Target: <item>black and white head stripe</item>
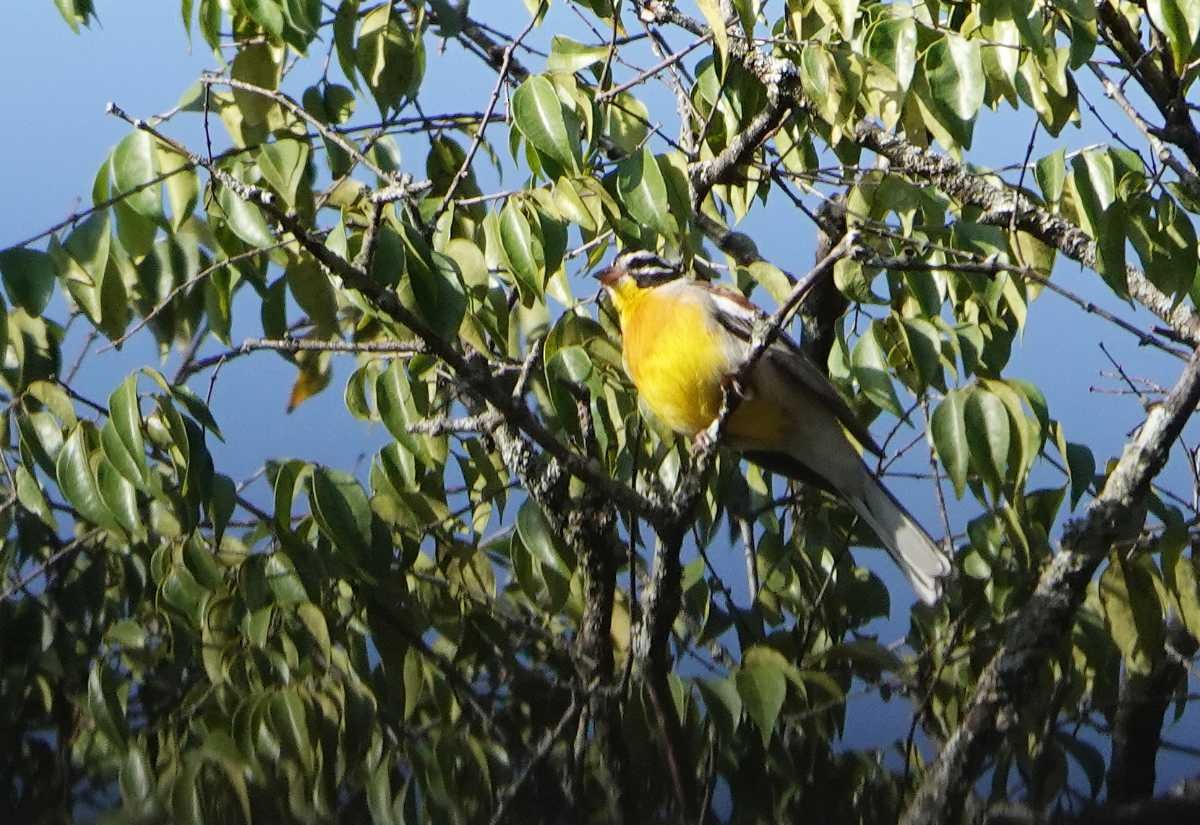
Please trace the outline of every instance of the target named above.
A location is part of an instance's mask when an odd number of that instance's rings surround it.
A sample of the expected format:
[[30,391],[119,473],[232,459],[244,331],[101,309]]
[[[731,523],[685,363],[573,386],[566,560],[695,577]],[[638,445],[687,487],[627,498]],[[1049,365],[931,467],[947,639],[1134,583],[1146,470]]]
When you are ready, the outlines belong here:
[[646,250],[638,250],[621,253],[614,262],[613,268],[621,270],[634,278],[640,286],[646,286],[675,279],[680,276],[681,270],[679,266],[668,261],[653,252]]

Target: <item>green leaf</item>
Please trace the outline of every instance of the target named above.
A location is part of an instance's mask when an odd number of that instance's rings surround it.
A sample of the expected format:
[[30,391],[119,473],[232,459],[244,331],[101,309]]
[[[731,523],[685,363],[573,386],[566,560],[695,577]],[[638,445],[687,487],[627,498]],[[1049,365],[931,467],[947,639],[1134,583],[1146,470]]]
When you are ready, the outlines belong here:
[[324,614],[318,606],[310,602],[304,602],[296,606],[297,616],[318,646],[323,656],[328,658],[330,654],[331,641],[326,620]]
[[265,178],[275,191],[281,195],[288,204],[294,206],[296,202],[297,193],[307,167],[309,148],[308,143],[295,139],[283,139],[263,146],[259,155],[259,166]]
[[1156,586],[1153,562],[1148,555],[1140,555],[1127,560],[1121,552],[1114,551],[1110,556],[1109,564],[1100,579],[1099,592],[1106,626],[1121,653],[1126,666],[1132,673],[1148,675],[1163,653],[1165,624]]
[[199,199],[199,183],[198,178],[189,160],[159,145],[158,158],[160,170],[165,177],[164,182],[171,213],[171,229],[177,233],[192,217]]
[[94,324],[99,324],[101,309],[96,282],[88,271],[52,237],[47,247],[48,253],[54,263],[66,292],[74,302]]
[[540,239],[535,237],[531,224],[517,200],[510,198],[500,213],[499,234],[502,247],[521,292],[522,300],[527,306],[532,305],[541,292],[545,262],[541,247]]
[[144,627],[132,619],[122,619],[109,626],[105,634],[105,640],[110,643],[115,643],[125,648],[134,649],[146,647],[147,633]]
[[1176,74],[1182,74],[1195,48],[1197,39],[1200,34],[1200,0],[1147,0],[1145,8],[1156,28],[1166,36]]
[[547,522],[541,509],[532,498],[527,498],[519,509],[517,517],[517,532],[525,548],[545,567],[552,569],[566,578],[570,578],[570,569],[564,561],[564,551],[559,541]]
[[696,0],[699,8],[706,20],[713,37],[713,41],[721,60],[722,73],[728,69],[729,38],[725,18],[718,0]]
[[315,324],[321,337],[327,338],[336,336],[338,332],[338,311],[337,294],[329,277],[323,268],[311,257],[305,255],[293,259],[286,269],[285,274],[289,290],[299,306]]
[[551,41],[550,55],[547,60],[547,71],[573,73],[605,60],[608,54],[608,48],[604,46],[589,46],[574,40],[564,35],[555,35]]
[[34,317],[40,317],[50,300],[53,293],[56,275],[53,263],[49,255],[42,251],[23,248],[12,248],[0,252],[0,271],[11,303]]
[[[598,226],[595,216],[584,201],[579,188],[569,178],[563,177],[556,182],[552,194],[555,207],[570,222],[578,225],[587,232],[597,232]],[[460,268],[463,263],[460,259]]]
[[[921,380],[923,386],[934,386],[945,390],[945,382],[941,349],[941,337],[936,327],[930,322],[920,318],[902,318],[901,325],[908,348]],[[917,386],[917,391],[924,388]]]
[[376,382],[375,394],[377,407],[381,418],[390,433],[406,450],[424,462],[428,460],[429,456],[421,437],[409,431],[408,427],[421,417],[415,406],[412,388],[405,364],[399,359],[393,359],[385,372],[381,373]]
[[[126,253],[133,259],[146,255],[154,245],[158,227],[155,221],[136,212],[125,201],[118,201],[113,207],[117,228],[117,236]],[[177,242],[171,239],[172,244]]]
[[[418,310],[433,332],[445,339],[456,339],[467,306],[466,297],[454,260],[444,255],[433,253],[433,266],[410,267],[408,271]],[[415,256],[409,256],[410,263]]]
[[1096,473],[1096,463],[1092,451],[1085,445],[1070,442],[1066,444],[1066,457],[1071,479],[1071,505],[1073,509],[1092,483]]
[[[338,84],[326,84],[322,96],[322,109],[325,113],[328,123],[335,124],[342,124],[348,121],[355,111],[357,100],[352,90],[345,86]],[[327,142],[327,147],[332,146]],[[339,148],[339,152],[344,151]]]
[[1127,297],[1127,278],[1125,268],[1126,224],[1128,220],[1124,205],[1116,199],[1117,181],[1112,156],[1106,151],[1089,149],[1072,159],[1069,182],[1074,192],[1081,227],[1098,243],[1097,269],[1113,291],[1120,297]]
[[200,0],[199,13],[198,17],[200,30],[210,48],[216,51],[220,46],[220,30],[223,14],[222,0]]
[[42,490],[35,477],[21,464],[17,464],[15,472],[15,483],[17,500],[25,510],[39,518],[46,526],[52,530],[58,529],[57,521]]
[[832,122],[836,120],[838,105],[837,95],[831,94],[830,68],[833,62],[823,45],[815,45],[802,50],[800,57],[801,85],[807,98],[813,101],[821,115],[827,120]]
[[944,398],[935,410],[931,418],[930,429],[934,446],[941,461],[954,486],[956,497],[961,498],[965,490],[969,463],[970,450],[967,439],[964,408],[965,404],[965,393],[961,390],[951,390]]
[[154,772],[148,759],[138,743],[132,742],[127,752],[119,774],[119,786],[122,797],[126,804],[132,807],[136,803],[140,803],[148,799],[154,788]]
[[1043,196],[1048,203],[1057,204],[1062,198],[1066,176],[1065,159],[1065,148],[1061,148],[1038,160],[1035,167],[1035,176],[1042,191]]
[[635,221],[667,239],[673,239],[678,233],[677,223],[670,213],[667,185],[656,159],[647,145],[623,160],[617,166],[616,181],[619,198]]
[[125,715],[120,704],[115,687],[104,664],[98,661],[93,664],[89,674],[87,688],[87,708],[100,731],[118,748],[123,748],[127,737],[127,729]]
[[966,39],[953,32],[947,32],[926,50],[923,63],[933,101],[942,115],[942,122],[960,144],[969,148],[973,121],[984,101],[985,81],[978,41]]
[[237,0],[238,4],[247,15],[270,34],[278,39],[282,36],[284,25],[284,15],[279,3],[275,0]]
[[191,46],[191,42],[193,15],[194,4],[193,0],[181,0],[181,20],[184,26],[188,40],[189,50]]
[[714,722],[724,741],[731,742],[740,722],[743,706],[735,679],[696,679],[696,684],[704,701],[709,716]]
[[217,200],[224,215],[226,223],[236,236],[252,247],[262,248],[274,245],[274,238],[263,216],[258,207],[242,198],[229,188],[222,185],[219,190]]
[[224,440],[223,435],[207,404],[201,399],[185,384],[170,384],[162,373],[155,369],[148,367],[143,367],[138,371],[153,380],[162,390],[170,395],[172,399],[182,405],[191,417],[220,440]]
[[400,821],[394,816],[393,805],[393,794],[391,786],[391,770],[390,759],[386,754],[371,772],[366,784],[366,800],[373,825],[400,825]]
[[416,93],[424,73],[424,50],[419,33],[409,32],[399,10],[390,3],[381,3],[362,19],[355,56],[357,68],[366,82],[382,114],[400,108],[404,101]]
[[650,113],[645,104],[630,93],[622,92],[613,97],[602,109],[602,133],[619,151],[621,156],[627,156],[636,152],[644,143],[652,123]]
[[1165,194],[1154,201],[1145,195],[1128,204],[1127,234],[1142,262],[1147,278],[1161,290],[1178,299],[1182,298],[1192,286],[1197,268],[1197,238],[1189,215],[1169,196]]
[[[93,288],[98,287],[108,264],[111,238],[110,225],[107,211],[94,213],[76,226],[67,238],[63,246],[70,255],[86,273]],[[99,311],[95,317],[99,318]]]
[[1042,445],[1042,434],[1039,423],[1025,414],[1022,404],[1024,396],[1006,382],[997,380],[986,380],[980,383],[990,392],[998,397],[1008,410],[1011,436],[1010,441],[1009,470],[1013,477],[1014,487],[1019,488],[1023,483],[1025,475],[1036,459]]
[[345,472],[328,468],[318,467],[313,472],[311,483],[311,501],[313,514],[322,530],[339,550],[353,557],[366,556],[371,544],[371,509],[366,495],[356,479]]
[[307,773],[311,773],[314,765],[314,751],[310,737],[305,704],[295,690],[289,689],[277,693],[272,697],[270,705],[271,718],[275,729],[282,734],[282,738],[290,744],[293,755],[299,759]]
[[[234,58],[230,70],[232,79],[269,91],[277,90],[283,67],[279,61],[280,51],[265,43],[257,43],[242,47]],[[264,94],[244,88],[233,87],[232,92],[234,101],[245,125],[256,126],[267,124],[271,114],[279,106],[274,99]]]
[[904,416],[889,373],[888,359],[879,342],[880,327],[874,321],[864,334],[857,341],[851,354],[852,371],[864,395],[874,404],[881,409],[889,412],[899,418]]
[[127,534],[135,537],[142,533],[140,517],[137,508],[136,492],[132,483],[117,471],[113,464],[103,459],[97,465],[97,480],[102,502]]
[[907,89],[911,82],[916,65],[917,43],[917,32],[915,20],[910,17],[892,17],[878,23],[871,31],[868,42],[868,50],[871,57],[886,66],[896,77],[902,89]]
[[249,771],[250,766],[229,734],[221,730],[209,730],[205,738],[201,753],[209,760],[219,765],[237,796],[241,810],[243,823],[253,822],[245,776]]
[[276,604],[281,607],[285,607],[309,601],[307,591],[292,562],[282,551],[276,551],[266,558],[264,572],[267,583]]
[[173,399],[184,407],[188,414],[206,430],[210,432],[219,440],[224,441],[224,437],[206,402],[199,398],[193,390],[185,384],[174,384],[167,387]]
[[97,479],[91,465],[91,448],[89,435],[95,428],[88,422],[80,422],[72,431],[59,452],[56,464],[56,476],[58,484],[67,500],[87,522],[114,531],[120,531],[117,521],[106,505],[101,495]]
[[744,709],[760,730],[764,748],[768,746],[780,711],[786,696],[786,677],[782,669],[764,662],[741,668],[735,674],[737,691],[741,698]]
[[205,316],[212,334],[223,343],[229,346],[231,342],[233,290],[235,286],[236,270],[228,266],[219,266],[209,273],[202,284]]
[[1089,233],[1093,231],[1099,215],[1113,203],[1117,196],[1117,183],[1115,170],[1112,158],[1108,152],[1100,149],[1088,149],[1072,158],[1072,179],[1082,200],[1084,227]]
[[219,547],[226,528],[232,516],[236,503],[236,486],[234,482],[229,476],[219,473],[214,475],[212,482],[212,492],[210,500],[206,502],[206,509],[213,527],[213,540],[214,546]]
[[80,25],[89,26],[89,18],[94,17],[95,13],[92,0],[55,0],[55,4],[62,16],[74,33],[78,34]]
[[116,191],[113,195],[125,195],[123,202],[138,214],[156,221],[162,217],[162,209],[160,184],[149,184],[158,176],[159,170],[155,141],[146,132],[136,130],[121,140],[112,155],[112,168]]
[[540,154],[551,159],[566,170],[578,171],[577,154],[579,140],[571,141],[563,111],[562,104],[551,82],[541,75],[535,75],[526,79],[512,96],[513,121],[518,130]]
[[998,499],[1008,470],[1008,459],[1011,436],[1009,415],[1003,401],[992,393],[977,387],[971,390],[967,396],[963,410],[967,444],[970,448],[970,464],[989,488],[994,499]]
[[278,465],[273,484],[274,506],[274,521],[276,528],[286,534],[291,532],[292,520],[292,506],[296,490],[300,482],[307,477],[311,469],[310,465],[294,459]]
[[197,753],[188,753],[184,755],[182,769],[175,773],[170,795],[171,819],[180,825],[206,825],[205,809],[201,800],[199,776],[204,762]]
[[338,7],[334,19],[333,28],[333,38],[337,53],[338,61],[343,73],[353,86],[358,89],[356,57],[354,45],[354,30],[357,22],[360,0],[342,0]]
[[1180,554],[1173,566],[1173,577],[1175,595],[1180,609],[1180,617],[1188,631],[1194,638],[1200,638],[1200,572],[1197,565],[1197,558],[1194,551],[1189,558]]

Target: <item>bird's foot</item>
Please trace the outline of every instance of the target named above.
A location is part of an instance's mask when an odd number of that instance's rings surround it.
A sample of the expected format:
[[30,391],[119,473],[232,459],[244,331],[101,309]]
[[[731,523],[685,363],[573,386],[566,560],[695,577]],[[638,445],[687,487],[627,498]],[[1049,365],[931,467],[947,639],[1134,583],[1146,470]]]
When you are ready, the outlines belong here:
[[711,451],[714,447],[717,441],[718,435],[719,419],[716,419],[707,427],[694,435],[692,444],[694,453],[705,453]]
[[754,395],[749,385],[744,382],[735,374],[725,376],[722,380],[722,387],[725,397],[726,403],[732,403],[735,399],[740,401],[749,399]]

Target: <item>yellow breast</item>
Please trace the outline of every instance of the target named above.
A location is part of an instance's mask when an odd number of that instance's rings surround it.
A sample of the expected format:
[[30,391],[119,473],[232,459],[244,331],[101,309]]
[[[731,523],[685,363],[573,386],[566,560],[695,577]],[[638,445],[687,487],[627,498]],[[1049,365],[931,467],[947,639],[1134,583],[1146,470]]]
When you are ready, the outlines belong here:
[[[691,436],[707,428],[719,413],[724,391],[723,382],[733,369],[731,350],[725,339],[730,334],[715,321],[705,295],[691,292],[684,281],[653,290],[630,290],[619,296],[618,306],[621,319],[625,365],[643,400],[653,413],[674,431]],[[729,421],[727,432],[746,449],[773,449],[783,442],[788,430],[797,425],[781,408],[752,390],[751,397],[742,400]]]
[[676,432],[692,435],[707,427],[718,414],[722,398],[722,380],[729,370],[728,354],[722,343],[722,332],[711,319],[703,303],[669,287],[647,291],[621,309],[625,364],[642,398],[655,415]]

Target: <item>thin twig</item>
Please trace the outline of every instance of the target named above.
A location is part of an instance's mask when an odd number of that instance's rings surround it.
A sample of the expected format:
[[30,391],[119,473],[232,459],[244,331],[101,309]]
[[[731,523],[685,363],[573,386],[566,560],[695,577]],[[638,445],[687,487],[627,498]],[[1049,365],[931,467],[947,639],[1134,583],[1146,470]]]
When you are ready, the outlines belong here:
[[503,822],[513,801],[517,796],[535,767],[547,757],[553,747],[573,721],[582,708],[582,704],[574,694],[572,700],[566,711],[552,730],[547,732],[530,758],[517,773],[512,781],[500,793],[494,813],[490,820],[491,825],[498,825]]
[[602,92],[596,96],[596,103],[603,103],[659,74],[668,68],[672,67],[689,54],[712,39],[711,32],[701,37],[677,52],[671,53],[656,64],[640,73],[630,80]]
[[511,69],[513,53],[533,29],[547,0],[541,0],[538,8],[520,34],[504,49],[504,53],[495,83],[486,106],[483,121],[477,129],[462,163],[457,171],[430,222],[435,225],[448,208],[459,186],[470,172],[473,160],[484,139],[486,128],[495,109]]

